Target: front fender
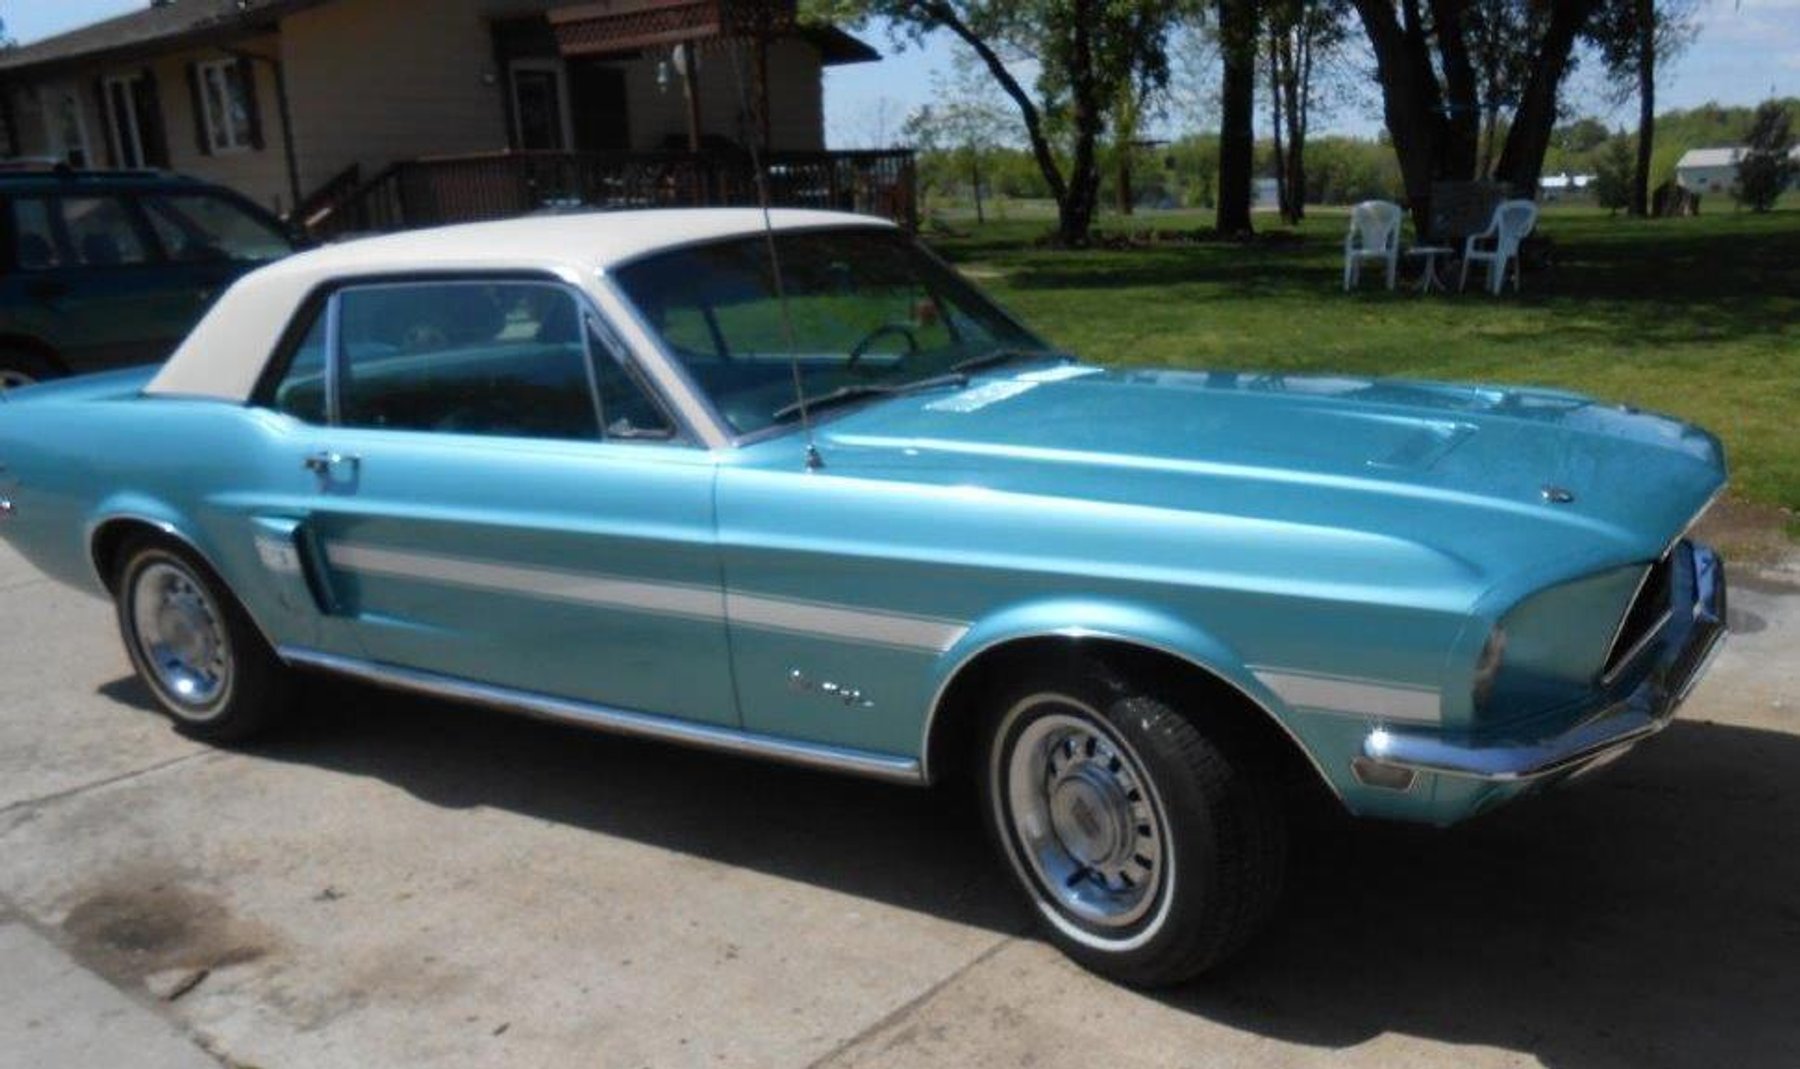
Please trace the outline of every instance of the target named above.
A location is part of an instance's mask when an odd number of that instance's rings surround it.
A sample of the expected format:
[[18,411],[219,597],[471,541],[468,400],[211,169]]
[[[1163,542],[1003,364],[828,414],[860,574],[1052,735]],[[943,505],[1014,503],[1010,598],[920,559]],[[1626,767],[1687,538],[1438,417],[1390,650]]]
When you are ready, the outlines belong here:
[[1338,788],[1290,725],[1291,710],[1257,678],[1239,654],[1223,639],[1189,621],[1157,608],[1097,597],[1054,597],[1028,601],[1003,608],[973,622],[959,640],[941,655],[934,669],[920,752],[924,779],[931,783],[930,743],[946,697],[956,680],[987,653],[1016,642],[1052,638],[1109,640],[1172,656],[1230,685],[1252,703],[1301,749],[1335,794]]

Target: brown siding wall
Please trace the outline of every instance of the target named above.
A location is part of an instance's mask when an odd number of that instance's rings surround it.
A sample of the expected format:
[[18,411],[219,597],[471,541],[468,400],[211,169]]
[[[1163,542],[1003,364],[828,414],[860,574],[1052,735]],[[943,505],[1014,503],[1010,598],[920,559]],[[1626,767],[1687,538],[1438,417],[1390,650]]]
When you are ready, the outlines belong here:
[[[497,61],[490,23],[562,6],[555,0],[339,0],[302,11],[285,19],[279,33],[237,47],[284,64],[300,193],[309,193],[351,163],[361,164],[365,178],[394,160],[507,149],[508,72]],[[94,80],[151,68],[158,82],[172,169],[231,186],[278,213],[293,207],[274,67],[268,62],[255,63],[264,148],[205,156],[198,148],[186,70],[190,62],[228,57],[225,51],[211,49],[170,54],[152,61],[80,70],[56,78],[75,85],[85,104],[89,147],[95,166],[106,166],[108,130]],[[824,147],[821,71],[817,49],[801,40],[772,44],[769,59],[773,147],[779,150],[816,150]],[[639,151],[686,146],[686,113],[680,77],[672,71],[666,90],[657,85],[657,69],[666,52],[618,62],[625,71],[632,146]],[[710,134],[739,140],[749,129],[730,55],[716,46],[703,49],[700,73],[703,125]],[[45,155],[49,143],[32,85],[13,90],[21,151],[27,155]],[[748,49],[739,47],[743,94],[753,94],[754,72]]]
[[490,0],[349,0],[323,5],[292,16],[283,23],[282,39],[303,189],[310,191],[352,162],[361,164],[366,175],[393,161],[422,156],[497,150],[507,147],[502,85],[495,68],[489,12],[541,9],[546,3],[505,4]]

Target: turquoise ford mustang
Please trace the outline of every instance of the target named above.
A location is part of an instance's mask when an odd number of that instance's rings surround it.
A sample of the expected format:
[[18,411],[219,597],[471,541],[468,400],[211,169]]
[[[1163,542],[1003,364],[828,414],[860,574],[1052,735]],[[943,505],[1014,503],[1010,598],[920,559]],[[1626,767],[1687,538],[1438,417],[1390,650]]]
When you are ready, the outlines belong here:
[[47,574],[109,593],[136,670],[181,731],[234,741],[270,725],[291,704],[297,667],[607,729],[908,783],[972,780],[988,830],[1052,940],[1085,965],[1133,984],[1173,983],[1225,959],[1270,916],[1285,869],[1284,799],[1312,784],[1355,814],[1445,825],[1607,761],[1666,724],[1725,631],[1720,558],[1685,535],[1726,481],[1717,439],[1674,420],[1552,391],[1414,382],[1099,368],[1056,351],[894,228],[827,212],[711,210],[536,218],[375,238],[296,255],[237,281],[162,368],[17,389],[0,406],[0,532]]

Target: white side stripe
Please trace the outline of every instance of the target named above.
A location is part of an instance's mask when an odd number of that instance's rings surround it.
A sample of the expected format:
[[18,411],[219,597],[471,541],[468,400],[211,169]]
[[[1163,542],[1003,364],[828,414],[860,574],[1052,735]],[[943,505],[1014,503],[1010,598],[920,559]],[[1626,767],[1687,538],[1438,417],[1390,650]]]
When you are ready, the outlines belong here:
[[328,545],[327,556],[333,566],[367,574],[417,579],[452,585],[671,615],[716,619],[723,617],[723,600],[719,590],[671,583],[653,583],[551,569],[524,567],[340,542]]
[[1291,670],[1256,667],[1251,670],[1260,681],[1289,705],[1322,711],[1348,713],[1384,719],[1437,723],[1441,721],[1440,693],[1435,689],[1390,683],[1307,674]]
[[956,621],[767,596],[732,593],[728,598],[715,588],[679,583],[654,582],[400,550],[347,542],[329,543],[326,557],[334,567],[369,575],[422,580],[454,586],[614,608],[731,623],[735,625],[830,638],[848,642],[941,652],[950,649],[969,630],[966,624]]
[[889,613],[878,613],[823,604],[733,593],[727,594],[727,610],[732,623],[768,629],[826,635],[851,641],[943,652],[954,646],[969,629],[965,624],[946,620]]

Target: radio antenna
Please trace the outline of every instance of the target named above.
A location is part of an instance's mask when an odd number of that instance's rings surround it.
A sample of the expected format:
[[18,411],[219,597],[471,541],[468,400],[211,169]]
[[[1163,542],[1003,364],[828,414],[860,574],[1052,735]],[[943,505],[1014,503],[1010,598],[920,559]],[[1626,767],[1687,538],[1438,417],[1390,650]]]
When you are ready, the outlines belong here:
[[[770,186],[765,151],[766,145],[759,147],[760,136],[770,128],[769,117],[758,112],[753,115],[745,84],[736,41],[727,41],[727,50],[742,115],[755,119],[746,138],[756,184],[768,259],[775,291],[783,340],[787,350],[795,393],[796,404],[805,444],[805,463],[809,470],[820,470],[825,464],[816,444],[798,353],[794,330],[772,218]],[[759,44],[768,27],[765,13],[756,27]],[[765,74],[764,99],[760,107],[766,105],[767,92]]]

